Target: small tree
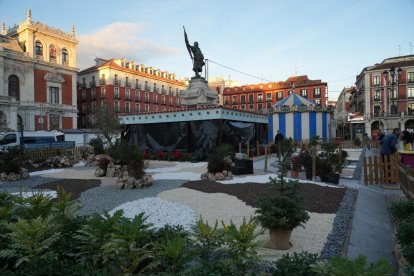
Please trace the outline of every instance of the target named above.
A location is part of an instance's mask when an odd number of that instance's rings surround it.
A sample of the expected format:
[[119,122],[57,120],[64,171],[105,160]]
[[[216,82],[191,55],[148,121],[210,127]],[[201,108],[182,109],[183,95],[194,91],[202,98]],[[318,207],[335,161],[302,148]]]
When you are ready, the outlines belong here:
[[102,135],[109,147],[112,147],[114,144],[114,138],[116,138],[122,130],[122,126],[120,123],[119,118],[112,108],[104,107],[97,107],[92,110],[90,120],[92,127],[101,130],[103,134]]

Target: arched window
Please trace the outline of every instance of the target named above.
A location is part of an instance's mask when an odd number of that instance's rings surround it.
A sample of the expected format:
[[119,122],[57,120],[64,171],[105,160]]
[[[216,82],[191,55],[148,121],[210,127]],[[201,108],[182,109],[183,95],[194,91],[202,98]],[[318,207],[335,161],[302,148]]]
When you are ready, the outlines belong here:
[[8,79],[8,92],[9,96],[14,97],[15,97],[18,102],[20,99],[19,83],[19,79],[15,75],[11,75]]
[[43,56],[43,46],[41,42],[37,41],[35,44],[35,55],[38,56]]
[[62,51],[62,64],[68,64],[69,62],[68,57],[68,53],[67,49],[63,48]]
[[54,45],[50,45],[49,48],[49,57],[50,61],[56,61],[56,49]]

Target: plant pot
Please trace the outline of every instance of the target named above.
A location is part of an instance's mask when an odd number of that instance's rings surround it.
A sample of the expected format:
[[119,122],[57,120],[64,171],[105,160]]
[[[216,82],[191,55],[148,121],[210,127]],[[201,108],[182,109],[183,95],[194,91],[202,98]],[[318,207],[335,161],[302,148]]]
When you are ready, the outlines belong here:
[[298,178],[299,174],[299,171],[293,171],[293,169],[290,173],[292,178]]
[[292,245],[290,242],[290,237],[293,229],[287,230],[278,230],[272,229],[274,230],[269,230],[270,235],[270,239],[268,243],[266,243],[265,247],[268,248],[273,249],[284,250],[289,249]]
[[339,182],[340,174],[336,173],[328,173],[330,174],[322,175],[320,177],[322,182],[325,182],[335,184],[339,184]]

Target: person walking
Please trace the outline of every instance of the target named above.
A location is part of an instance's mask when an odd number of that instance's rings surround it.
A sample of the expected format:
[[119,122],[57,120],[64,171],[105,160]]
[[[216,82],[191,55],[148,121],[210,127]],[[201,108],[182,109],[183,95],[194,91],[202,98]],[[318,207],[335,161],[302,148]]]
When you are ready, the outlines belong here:
[[276,135],[274,141],[276,148],[277,155],[280,160],[280,156],[281,152],[280,151],[281,143],[284,139],[284,137],[282,133],[278,130]]
[[392,133],[389,134],[385,136],[382,140],[380,151],[381,157],[382,155],[382,160],[385,164],[386,161],[388,165],[386,169],[388,170],[388,176],[384,175],[389,178],[391,176],[390,172],[391,168],[389,165],[390,160],[390,156],[395,154],[394,153],[397,151],[397,147],[398,139],[400,135],[401,131],[399,128],[395,128]]

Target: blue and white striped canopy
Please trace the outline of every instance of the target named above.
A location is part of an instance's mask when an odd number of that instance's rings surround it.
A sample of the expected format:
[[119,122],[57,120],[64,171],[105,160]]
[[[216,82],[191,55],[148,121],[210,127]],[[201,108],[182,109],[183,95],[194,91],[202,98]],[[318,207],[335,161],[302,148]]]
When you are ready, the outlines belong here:
[[297,94],[293,93],[286,98],[275,104],[275,107],[290,106],[288,107],[296,106],[306,105],[305,106],[315,105],[315,102],[309,100]]

